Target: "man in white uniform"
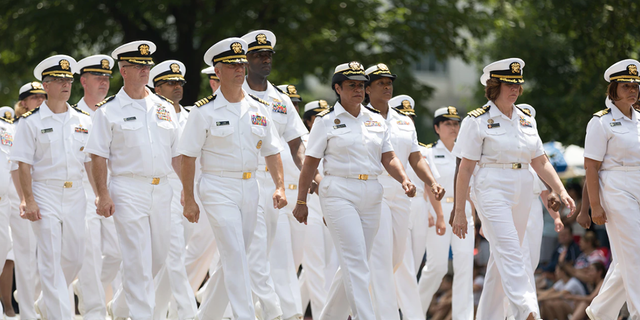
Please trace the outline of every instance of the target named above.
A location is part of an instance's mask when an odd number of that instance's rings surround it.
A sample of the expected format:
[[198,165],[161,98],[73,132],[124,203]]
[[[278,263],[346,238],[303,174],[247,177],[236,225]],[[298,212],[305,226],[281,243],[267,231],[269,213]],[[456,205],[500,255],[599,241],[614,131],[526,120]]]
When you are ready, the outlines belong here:
[[[258,216],[253,240],[248,255],[253,292],[257,297],[262,310],[262,315],[258,309],[259,316],[266,320],[272,320],[281,315],[284,319],[302,317],[297,279],[291,277],[279,279],[277,284],[272,280],[270,263],[269,254],[276,233],[279,212],[271,207],[268,200],[275,187],[271,182],[263,160],[261,159],[258,166],[257,180],[260,187],[260,194],[261,198],[258,209]],[[300,137],[307,132],[289,97],[274,86],[267,79],[271,71],[273,54],[276,41],[275,35],[267,30],[256,30],[241,37],[248,43],[247,55],[248,69],[246,80],[243,86],[244,90],[267,102],[269,111],[267,117],[272,119],[279,137],[288,144],[293,161],[299,169],[304,158],[304,147]],[[276,267],[281,270],[288,267],[282,264]],[[294,268],[290,266],[288,271],[282,271],[285,275]],[[276,257],[281,263],[286,257]]]
[[196,157],[201,157],[202,175],[199,185],[199,195],[216,238],[221,257],[216,270],[211,277],[206,298],[199,310],[198,319],[220,319],[228,303],[230,303],[234,318],[240,320],[255,320],[255,310],[252,302],[249,269],[246,253],[251,243],[256,221],[258,202],[258,184],[255,178],[259,158],[264,157],[276,188],[272,198],[272,206],[278,210],[286,205],[283,181],[282,164],[279,153],[282,149],[273,121],[267,117],[268,111],[266,102],[242,90],[246,62],[246,42],[239,38],[228,38],[213,45],[205,54],[204,59],[207,64],[214,66],[221,81],[221,87],[208,103],[196,105],[184,129],[180,144],[180,153],[184,156],[182,180],[185,198],[184,216],[191,222],[198,222],[200,212],[195,200],[193,184]]
[[[109,98],[96,112],[94,117],[95,129],[90,135],[85,150],[92,158],[92,170],[96,184],[98,213],[104,217],[114,216],[123,262],[123,288],[116,293],[116,302],[124,293],[129,312],[122,314],[122,303],[116,303],[116,317],[130,317],[134,319],[151,319],[155,301],[153,278],[165,263],[170,241],[170,211],[173,192],[168,180],[173,168],[179,175],[180,165],[177,150],[178,126],[174,107],[168,100],[150,92],[145,86],[148,82],[150,68],[153,64],[152,55],[156,47],[151,41],[134,41],[116,48],[112,53],[112,57],[118,60],[119,69],[124,81],[124,87],[114,96]],[[107,188],[107,158],[110,180]]]
[[10,160],[19,162],[19,179],[24,198],[21,208],[22,216],[31,221],[37,240],[37,258],[43,292],[35,307],[43,319],[69,319],[73,317],[68,288],[77,275],[81,267],[84,253],[84,240],[86,200],[82,181],[89,159],[83,152],[86,138],[91,129],[91,120],[88,114],[68,105],[76,62],[73,58],[65,55],[56,55],[43,60],[34,70],[34,76],[43,82],[43,86],[48,95],[48,100],[38,108],[24,114],[16,131],[15,146]]
[[[4,109],[0,113],[0,274],[2,273],[7,255],[11,249],[12,243],[9,230],[11,207],[9,196],[11,185],[11,164],[9,158],[13,144],[14,129],[13,122],[13,117],[10,112],[7,115]],[[0,303],[0,316],[4,315],[2,306]]]
[[[183,209],[181,201],[182,184],[176,172],[169,174],[169,181],[173,190],[173,198],[171,204],[171,240],[166,263],[155,278],[156,292],[154,319],[166,319],[168,304],[172,300],[172,309],[177,308],[179,319],[190,319],[195,318],[197,310],[194,293],[189,282],[185,268],[185,244],[190,228],[187,221],[182,215]],[[167,60],[155,66],[150,72],[148,87],[153,87],[156,93],[171,100],[176,114],[180,134],[187,121],[189,113],[180,104],[183,94],[183,87],[186,82],[184,76],[186,72],[186,67],[182,62],[175,60]]]
[[[85,320],[92,320],[105,319],[106,309],[105,289],[117,276],[122,260],[117,239],[114,220],[103,217],[96,213],[95,199],[96,197],[87,173],[83,181],[86,197],[86,214],[85,219],[86,225],[84,261],[77,280],[73,282],[73,289],[78,298],[78,309]],[[98,104],[105,99],[109,89],[114,61],[109,55],[93,55],[79,61],[75,72],[81,75],[80,80],[84,90],[84,97],[76,104],[77,108],[93,116],[98,108]]]

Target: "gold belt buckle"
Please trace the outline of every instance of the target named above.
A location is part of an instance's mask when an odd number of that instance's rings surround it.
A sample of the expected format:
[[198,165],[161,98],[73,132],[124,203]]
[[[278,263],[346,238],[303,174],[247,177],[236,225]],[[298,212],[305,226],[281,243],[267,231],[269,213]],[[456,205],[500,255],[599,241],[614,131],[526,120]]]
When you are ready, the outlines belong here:
[[152,178],[152,183],[150,184],[154,185],[158,185],[160,182],[160,178]]
[[252,175],[251,172],[244,172],[242,178],[243,179],[250,179]]
[[522,168],[522,164],[520,163],[512,163],[512,169],[520,169]]
[[446,199],[446,203],[453,203],[454,201],[454,197],[447,197]]
[[268,166],[265,166],[265,171],[268,172],[269,171]]
[[73,182],[69,181],[65,181],[63,187],[66,188],[71,188],[73,186]]
[[297,189],[297,185],[293,184],[289,184],[288,187],[288,189],[292,190],[296,190]]
[[359,180],[364,180],[364,181],[368,180],[368,175],[366,174],[360,174],[358,177]]

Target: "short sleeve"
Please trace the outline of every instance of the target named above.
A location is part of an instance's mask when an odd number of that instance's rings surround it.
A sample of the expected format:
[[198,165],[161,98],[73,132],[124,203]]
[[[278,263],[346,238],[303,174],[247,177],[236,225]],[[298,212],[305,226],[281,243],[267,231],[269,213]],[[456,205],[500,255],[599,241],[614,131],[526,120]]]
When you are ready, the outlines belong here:
[[325,126],[321,117],[316,117],[316,118],[310,132],[306,149],[305,155],[315,158],[320,159],[324,157],[327,145],[327,134]]
[[[179,142],[182,132],[179,122],[179,119],[176,113],[173,113],[173,122],[175,126],[174,134],[172,136],[171,147],[171,151],[172,157],[176,157],[180,155],[179,151],[178,153],[178,148]],[[173,110],[173,108],[169,110]]]
[[440,178],[440,175],[434,160],[433,153],[433,149],[431,148],[425,148],[426,150],[425,151],[424,158],[431,171],[433,176],[436,180]]
[[531,159],[534,159],[545,154],[544,147],[541,139],[538,133],[537,128],[537,122],[532,117],[532,122],[534,123],[536,130],[536,136],[537,140],[536,141],[536,145]]
[[460,147],[458,157],[476,161],[480,160],[482,153],[483,138],[476,118],[468,117],[462,123],[458,137],[462,137],[456,142],[456,147]]
[[387,125],[385,128],[385,129],[382,142],[382,153],[384,153],[394,151],[393,147],[391,143],[390,136],[390,131]]
[[563,291],[564,289],[564,283],[560,280],[555,283],[554,282],[553,288],[554,290],[559,291]]
[[266,136],[262,146],[260,149],[260,155],[264,157],[270,156],[282,152],[283,148],[280,137],[277,131],[274,123],[272,119],[269,119],[268,130],[267,136]]
[[417,132],[415,128],[415,125],[412,125],[413,129],[412,134],[412,141],[411,152],[409,153],[419,152],[420,150],[420,148],[417,137]]
[[607,148],[608,139],[607,134],[604,129],[600,118],[594,117],[589,121],[587,127],[585,141],[584,153],[584,157],[598,161],[603,161]]
[[90,131],[84,151],[87,154],[93,154],[105,158],[109,158],[110,154],[110,149],[112,138],[112,129],[107,116],[104,107],[96,111],[92,120],[92,128]]
[[16,162],[22,162],[30,165],[34,165],[34,159],[36,148],[35,136],[33,131],[27,119],[23,119],[17,126],[14,140],[15,140],[10,155],[10,160]]
[[293,104],[289,98],[285,98],[285,103],[287,103],[287,110],[288,108],[287,117],[287,123],[285,129],[283,133],[283,137],[287,143],[288,142],[296,138],[300,137],[308,132],[301,118],[296,111],[296,109]]
[[191,112],[183,129],[178,142],[178,153],[190,157],[198,157],[200,156],[208,134],[209,129],[209,125],[207,121],[199,108],[196,107],[191,109]]

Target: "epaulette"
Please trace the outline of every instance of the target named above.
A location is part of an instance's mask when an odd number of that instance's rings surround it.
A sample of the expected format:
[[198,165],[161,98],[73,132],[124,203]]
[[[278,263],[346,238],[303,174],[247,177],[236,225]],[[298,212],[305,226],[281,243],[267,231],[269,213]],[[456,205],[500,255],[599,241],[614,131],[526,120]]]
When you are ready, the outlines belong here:
[[593,115],[597,117],[601,117],[609,113],[611,109],[609,108],[602,110],[595,113]]
[[394,109],[398,114],[409,117],[409,115],[405,113],[405,111],[396,107],[392,107],[392,109]]
[[98,103],[94,106],[99,107],[100,107],[105,104],[113,100],[114,98],[115,100],[115,95],[111,95],[113,96],[110,96],[106,98],[102,101]]
[[289,96],[289,94],[287,94],[287,93],[283,91],[279,88],[276,86],[272,84],[273,87],[279,92],[286,95],[287,96]]
[[210,95],[206,97],[201,99],[194,104],[196,107],[200,107],[216,99],[216,95]]
[[0,120],[4,121],[10,124],[13,124],[13,120],[2,117],[0,117]]
[[516,106],[517,110],[518,109],[525,114],[530,117],[532,117],[532,116],[531,112],[527,109],[523,109],[519,107]]
[[163,100],[164,100],[170,103],[171,104],[173,104],[173,101],[157,93],[155,93],[157,96]]
[[26,112],[23,114],[22,115],[23,118],[26,118],[33,114],[37,113],[39,111],[40,107],[38,107],[33,110]]
[[330,107],[332,108],[326,109],[325,110],[321,112],[316,115],[318,117],[322,117],[328,114],[334,110],[334,107]]
[[88,116],[90,116],[90,114],[89,113],[82,110],[77,107],[77,103],[76,105],[73,105],[70,107],[78,112]]
[[250,94],[249,95],[250,97],[259,102],[263,104],[268,106],[269,104],[268,102],[262,99],[261,99],[254,95]]
[[473,110],[467,114],[469,116],[476,117],[476,118],[490,110],[490,105],[486,105],[481,108],[476,108],[478,109]]
[[366,106],[365,107],[365,108],[372,112],[379,114],[380,114],[380,111],[372,107]]
[[76,108],[78,104],[77,102],[76,104],[73,104],[69,106],[72,108]]
[[426,148],[432,148],[437,145],[437,141],[434,142],[429,144],[426,144],[419,142],[419,146],[420,145]]

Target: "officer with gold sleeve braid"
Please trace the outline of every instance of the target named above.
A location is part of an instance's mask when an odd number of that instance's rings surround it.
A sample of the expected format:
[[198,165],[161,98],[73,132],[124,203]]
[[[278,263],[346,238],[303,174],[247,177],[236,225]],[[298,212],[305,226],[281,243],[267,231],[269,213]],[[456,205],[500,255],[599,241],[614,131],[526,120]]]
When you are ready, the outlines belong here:
[[34,68],[34,76],[42,82],[49,99],[38,108],[24,114],[17,128],[15,138],[15,146],[10,156],[12,161],[18,162],[20,183],[24,198],[21,204],[21,216],[31,221],[37,240],[37,258],[42,290],[42,294],[34,307],[43,319],[71,319],[73,315],[69,299],[68,287],[77,275],[81,267],[84,253],[85,207],[86,198],[82,182],[89,158],[82,150],[91,128],[91,118],[84,112],[68,105],[76,62],[72,57],[64,55],[55,55],[44,60]]
[[[269,255],[276,233],[279,215],[279,211],[273,209],[268,200],[275,189],[269,178],[269,173],[265,171],[264,161],[260,160],[257,176],[261,198],[258,210],[258,218],[253,239],[248,256],[251,272],[253,292],[259,298],[264,320],[272,320],[280,316],[286,319],[290,317],[301,316],[302,311],[299,305],[299,295],[296,297],[292,290],[298,286],[297,281],[294,277],[276,284],[272,279],[271,261]],[[241,37],[248,43],[247,56],[248,61],[246,81],[243,85],[243,89],[268,103],[269,112],[268,117],[273,120],[277,132],[283,143],[287,144],[294,163],[301,169],[305,149],[300,137],[307,132],[289,97],[274,86],[267,79],[271,71],[276,38],[272,32],[267,30],[255,30]],[[285,268],[281,264],[278,269]],[[285,263],[283,260],[277,263]]]
[[184,158],[182,180],[185,199],[184,215],[191,222],[197,222],[200,214],[194,195],[195,159],[201,156],[202,174],[197,191],[214,233],[220,254],[220,260],[207,288],[206,297],[201,306],[198,315],[199,319],[221,319],[228,303],[230,303],[234,318],[240,320],[255,320],[255,311],[252,297],[248,263],[246,253],[254,235],[259,197],[256,176],[260,158],[264,157],[275,188],[268,205],[276,211],[287,204],[284,189],[282,162],[279,154],[282,148],[274,123],[268,115],[271,111],[265,101],[246,92],[242,88],[247,60],[245,55],[247,43],[239,38],[229,38],[214,44],[204,55],[205,63],[215,67],[221,85],[209,102],[193,108],[182,135],[179,149]]

